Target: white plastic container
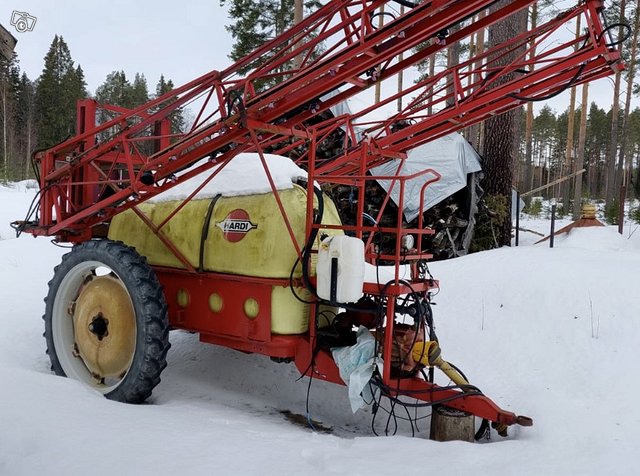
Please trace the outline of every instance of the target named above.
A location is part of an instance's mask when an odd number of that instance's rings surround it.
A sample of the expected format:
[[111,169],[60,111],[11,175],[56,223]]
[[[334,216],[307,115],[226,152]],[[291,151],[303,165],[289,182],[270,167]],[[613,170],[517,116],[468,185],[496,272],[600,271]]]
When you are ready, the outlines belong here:
[[[364,274],[365,270],[364,253],[364,242],[357,238],[346,236],[334,236],[327,238],[320,244],[316,271],[317,275],[317,293],[320,298],[335,303],[349,303],[358,301],[363,295]],[[333,273],[335,281],[335,293],[332,297],[332,269],[335,265]]]

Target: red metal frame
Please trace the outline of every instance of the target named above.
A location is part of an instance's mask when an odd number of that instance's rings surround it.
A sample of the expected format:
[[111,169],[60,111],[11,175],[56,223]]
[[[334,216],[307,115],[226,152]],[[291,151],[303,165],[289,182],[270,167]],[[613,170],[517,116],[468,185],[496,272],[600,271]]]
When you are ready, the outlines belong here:
[[[383,99],[378,103],[352,114],[315,125],[319,142],[339,128],[346,130],[352,142],[356,142],[355,129],[360,128],[369,141],[374,142],[382,152],[374,156],[376,161],[385,160],[384,150],[394,150],[401,154],[423,144],[482,121],[493,115],[503,113],[530,100],[536,100],[562,91],[570,85],[577,85],[607,76],[623,68],[619,53],[606,45],[599,10],[602,1],[587,1],[528,32],[521,34],[508,43],[488,49],[482,54],[436,74]],[[362,168],[359,147],[346,148],[344,155],[316,167],[320,173],[349,176]],[[587,32],[578,39],[573,38],[545,50],[539,47],[578,16],[583,16],[583,24],[587,24]],[[363,120],[366,116],[398,101],[401,98],[406,105],[402,111],[385,120],[370,122]],[[516,59],[505,66],[497,67],[502,58],[518,50],[524,51]],[[404,122],[407,126],[394,132],[392,126]],[[302,156],[297,163],[306,166],[306,157]],[[372,168],[380,163],[370,160],[367,167]],[[509,82],[503,80],[510,75],[514,76]],[[519,71],[530,71],[526,74],[513,74]],[[427,115],[426,110],[436,111]]]
[[[83,241],[91,236],[91,228],[114,215],[143,201],[254,146],[247,122],[264,125],[260,129],[268,133],[275,122],[284,123],[290,131],[298,127],[309,117],[338,103],[348,97],[446,47],[445,42],[437,41],[420,53],[409,54],[415,46],[493,4],[496,0],[461,0],[424,2],[378,29],[371,24],[370,15],[385,2],[380,0],[332,0],[302,22],[222,72],[213,71],[163,96],[66,141],[39,155],[42,193],[39,224],[29,224],[29,232],[38,235],[56,236],[65,241]],[[150,155],[143,153],[140,145],[166,136],[156,134],[154,126],[171,115],[175,110],[189,104],[201,104],[196,121],[188,132],[175,136],[171,144]],[[461,38],[531,4],[535,0],[516,0],[485,17],[480,24],[467,27],[452,36],[452,40]],[[116,183],[96,170],[110,161],[118,161],[130,174]],[[111,187],[115,192],[108,197],[86,195],[87,186]],[[355,85],[325,101],[318,100],[321,96],[349,83]],[[259,85],[273,77],[283,80],[262,92]],[[147,186],[141,180],[146,171],[154,173],[155,185]],[[291,58],[303,58],[299,67],[292,69],[283,67]],[[210,162],[193,164],[209,154],[215,159]],[[188,167],[190,172],[174,178],[175,173]],[[377,78],[372,72],[380,65],[384,66]],[[402,61],[397,60],[400,53],[407,53]],[[238,76],[248,68],[249,72],[244,78]],[[74,189],[84,190],[81,195],[73,194]],[[94,141],[97,136],[105,136],[98,142]],[[324,51],[319,47],[329,45]]]
[[[353,187],[359,198],[356,225],[338,227],[366,240],[366,260],[374,264],[393,262],[395,279],[387,283],[365,283],[364,292],[385,304],[384,359],[388,362],[393,344],[397,300],[410,292],[426,300],[438,282],[419,274],[417,262],[431,258],[420,237],[432,233],[420,220],[417,229],[401,228],[405,181],[421,176],[426,178],[421,197],[422,210],[426,188],[441,177],[430,168],[412,176],[373,177],[370,169],[391,159],[402,163],[409,149],[523,104],[525,100],[555,93],[567,87],[611,74],[622,67],[619,53],[605,44],[600,16],[603,0],[584,0],[576,7],[529,32],[383,99],[379,104],[310,127],[304,124],[308,119],[370,86],[377,80],[388,78],[446,47],[446,42],[435,40],[439,33],[494,4],[495,0],[436,0],[424,2],[377,29],[369,16],[387,2],[380,0],[331,0],[307,19],[225,70],[214,71],[131,111],[86,100],[79,103],[78,135],[37,156],[41,173],[40,222],[23,224],[27,232],[77,242],[96,236],[99,225],[131,207],[185,267],[181,270],[155,266],[169,305],[171,326],[198,332],[202,341],[294,361],[301,373],[342,384],[335,362],[328,351],[317,347],[316,304],[309,308],[309,331],[300,335],[274,335],[271,331],[271,288],[290,285],[289,280],[198,272],[162,230],[211,178],[242,151],[257,151],[298,257],[304,259],[300,245],[273,183],[263,150],[285,153],[302,144],[307,150],[297,162],[308,170],[306,238],[317,228],[332,228],[314,224],[314,184],[339,184]],[[408,394],[428,402],[454,398],[445,404],[502,424],[530,424],[529,420],[499,408],[487,397],[441,388],[420,378],[392,378],[390,365],[385,365],[381,379],[399,395]],[[396,227],[365,225],[363,218],[366,183],[378,179],[390,180],[400,189]],[[208,171],[208,179],[161,223],[154,223],[136,206],[177,184]],[[458,41],[530,5],[535,0],[515,0],[449,35],[448,42]],[[584,16],[588,32],[581,38],[527,54],[580,14]],[[328,161],[316,158],[317,144],[340,128],[346,131],[345,153]],[[195,121],[187,133],[171,134],[170,115],[189,104],[198,105]],[[366,115],[402,98],[408,106],[385,121],[365,122]],[[374,249],[373,234],[395,235],[394,253],[381,255]],[[213,291],[225,300],[225,318],[212,310],[209,300]],[[401,235],[409,233],[417,237],[415,250],[401,250]],[[242,307],[249,297],[257,302],[257,314],[249,317]],[[117,116],[96,126],[96,113],[100,108]],[[499,60],[523,47],[525,51],[505,67]],[[402,264],[410,265],[411,277],[406,281],[400,278]],[[356,127],[364,128],[364,139],[357,141]],[[428,39],[433,41],[417,52],[412,49]],[[330,92],[337,93],[327,100],[319,99]],[[279,81],[267,88],[262,85],[275,79]],[[390,204],[387,196],[380,213]],[[297,66],[288,66],[295,57]]]

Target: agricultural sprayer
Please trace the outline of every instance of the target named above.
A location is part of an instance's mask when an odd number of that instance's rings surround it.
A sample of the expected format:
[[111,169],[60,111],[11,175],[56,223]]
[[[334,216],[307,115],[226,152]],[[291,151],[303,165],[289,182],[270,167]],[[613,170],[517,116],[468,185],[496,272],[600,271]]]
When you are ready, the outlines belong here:
[[[77,135],[34,156],[41,192],[27,220],[13,224],[20,231],[75,244],[55,271],[46,300],[45,337],[54,372],[81,380],[113,400],[141,403],[152,393],[166,364],[170,329],[182,329],[197,333],[201,341],[294,363],[302,375],[342,384],[347,381],[330,349],[354,347],[365,330],[373,342],[367,386],[371,393],[464,411],[490,422],[504,435],[509,424],[532,425],[532,419],[501,409],[441,356],[431,308],[431,292],[440,285],[427,270],[431,251],[424,246],[433,229],[424,223],[425,196],[442,175],[432,167],[407,175],[402,166],[409,150],[529,102],[551,97],[573,86],[609,75],[624,67],[602,20],[603,0],[584,0],[554,18],[460,63],[442,70],[354,112],[338,114],[335,108],[351,97],[534,3],[530,0],[435,0],[415,3],[404,1],[330,0],[297,25],[224,70],[211,72],[133,110],[83,100],[78,103]],[[397,192],[394,204],[387,193],[372,208],[367,190],[374,181],[385,181]],[[409,186],[419,202],[418,219],[409,227],[402,213]],[[177,110],[188,107],[196,113],[187,130],[176,130],[171,121]],[[586,30],[579,38],[565,39],[560,30],[580,16]],[[401,99],[404,107],[384,120],[368,119]],[[379,21],[379,8],[397,2],[404,9]],[[434,383],[434,368],[440,368],[454,383],[443,387]],[[240,162],[254,164],[232,178],[225,173]],[[382,164],[394,164],[395,173],[380,176],[373,171]],[[251,188],[256,174],[261,176],[267,189]],[[343,219],[344,208],[351,209],[350,220]],[[391,208],[393,220],[380,220]],[[341,205],[336,190],[348,197]]]

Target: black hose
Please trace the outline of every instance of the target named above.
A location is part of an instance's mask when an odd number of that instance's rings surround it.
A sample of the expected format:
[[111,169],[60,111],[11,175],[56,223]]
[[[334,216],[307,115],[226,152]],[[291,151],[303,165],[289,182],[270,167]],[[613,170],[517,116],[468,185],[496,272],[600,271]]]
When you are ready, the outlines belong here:
[[407,0],[393,0],[394,2],[399,4],[408,8],[414,8],[418,6],[418,3],[411,2]]
[[41,183],[40,180],[41,176],[39,167],[37,165],[36,156],[38,153],[46,151],[48,149],[39,149],[34,151],[31,155],[30,161],[32,169],[34,173],[34,175],[39,185]]
[[316,226],[321,224],[322,222],[324,211],[324,198],[321,190],[314,186],[313,189],[315,195],[318,201],[318,208],[314,220],[313,225],[315,225],[311,230],[308,241],[302,251],[302,277],[305,287],[317,298],[318,298],[316,290],[310,282],[309,267],[309,263],[313,245],[318,234],[319,230]]
[[[623,22],[618,22],[605,27],[599,36],[597,40],[601,40],[604,35],[607,34],[609,35],[610,42],[605,42],[605,46],[610,47],[620,45],[626,41],[631,36],[632,30],[631,26],[627,23]],[[611,35],[611,30],[622,27],[626,32],[622,37],[614,41]]]
[[211,201],[209,205],[205,219],[203,224],[200,243],[198,271],[203,273],[204,269],[204,258],[205,242],[208,237],[209,229],[213,211],[213,209],[216,203],[221,196],[219,193]]
[[369,15],[370,20],[372,28],[376,31],[379,27],[375,25],[374,20],[377,16],[378,17],[384,18],[385,16],[390,17],[392,21],[396,19],[396,16],[391,13],[387,12],[371,12]]
[[[41,194],[41,190],[38,190],[31,202],[26,215],[24,221],[20,222],[10,223],[10,227],[14,230],[16,234],[16,238],[19,238],[24,231],[27,227],[32,216],[38,212],[39,206],[39,198]],[[37,222],[37,216],[36,219]]]
[[483,418],[480,426],[474,436],[474,441],[478,441],[484,438],[490,430],[489,420]]
[[567,90],[573,86],[577,81],[586,67],[586,63],[581,64],[573,78],[565,85],[559,90],[553,93],[540,97],[526,97],[518,95],[514,93],[508,94],[507,96],[518,100],[530,102],[535,102],[546,101],[555,97],[559,95]]

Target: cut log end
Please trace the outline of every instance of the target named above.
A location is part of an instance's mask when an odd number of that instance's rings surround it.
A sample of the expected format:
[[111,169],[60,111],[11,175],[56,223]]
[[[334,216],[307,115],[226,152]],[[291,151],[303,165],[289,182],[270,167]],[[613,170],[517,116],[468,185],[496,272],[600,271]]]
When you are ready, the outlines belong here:
[[434,407],[431,419],[430,439],[441,442],[458,440],[463,441],[474,442],[475,429],[474,426],[474,416],[466,412],[440,405]]

